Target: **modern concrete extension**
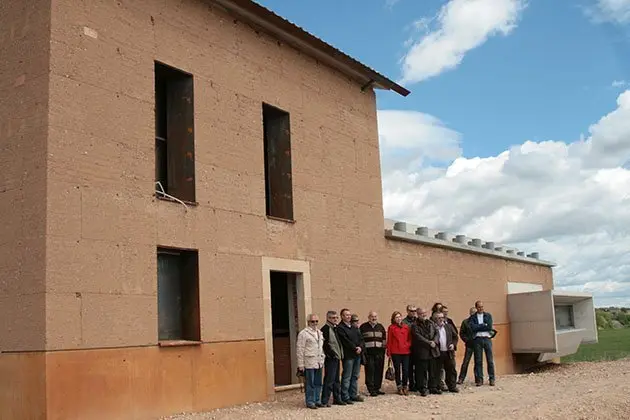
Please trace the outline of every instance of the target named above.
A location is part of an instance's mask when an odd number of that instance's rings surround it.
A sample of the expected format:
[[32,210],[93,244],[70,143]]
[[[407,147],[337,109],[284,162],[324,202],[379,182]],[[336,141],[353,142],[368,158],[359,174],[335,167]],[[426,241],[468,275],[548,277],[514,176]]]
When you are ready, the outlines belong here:
[[545,362],[575,353],[581,344],[596,343],[598,339],[595,313],[592,295],[583,293],[552,290],[544,290],[537,284],[521,284],[508,285],[508,307],[511,329],[511,344],[513,353],[528,354],[537,354],[537,362]]

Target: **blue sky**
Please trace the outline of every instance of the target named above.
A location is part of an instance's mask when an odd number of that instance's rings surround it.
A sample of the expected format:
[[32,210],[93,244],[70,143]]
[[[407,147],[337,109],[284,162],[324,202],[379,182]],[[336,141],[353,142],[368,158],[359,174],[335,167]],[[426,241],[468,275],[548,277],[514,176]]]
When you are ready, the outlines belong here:
[[[520,19],[518,27],[508,36],[497,36],[467,54],[458,68],[417,84],[405,84],[413,92],[407,99],[391,93],[378,94],[379,108],[416,110],[434,115],[464,134],[463,150],[465,156],[486,156],[498,153],[512,144],[529,139],[576,140],[589,124],[611,109],[620,90],[611,86],[613,81],[630,78],[630,33],[625,27],[611,24],[592,24],[584,9],[590,2],[530,0]],[[414,22],[435,15],[446,0],[398,0],[391,8],[385,0],[324,0],[312,1],[260,0],[262,4],[394,80],[401,78],[400,61],[406,52],[405,43],[410,37],[418,38],[422,33],[414,29]]]
[[322,0],[316,1],[259,0],[262,4],[394,80],[400,80],[413,93],[405,99],[392,92],[378,92],[378,122],[385,217],[502,244],[558,263],[554,271],[555,288],[593,293],[597,305],[630,306],[630,186],[630,0]]

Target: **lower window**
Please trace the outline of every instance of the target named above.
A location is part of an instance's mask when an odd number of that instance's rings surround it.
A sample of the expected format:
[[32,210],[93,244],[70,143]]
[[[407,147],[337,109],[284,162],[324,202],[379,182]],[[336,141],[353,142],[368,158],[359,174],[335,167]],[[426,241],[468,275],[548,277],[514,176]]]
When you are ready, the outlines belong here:
[[158,341],[200,341],[199,291],[198,254],[197,250],[190,250],[166,248],[157,248],[157,257],[158,299]]
[[573,305],[556,305],[554,309],[555,311],[556,329],[568,329],[575,328],[573,309]]

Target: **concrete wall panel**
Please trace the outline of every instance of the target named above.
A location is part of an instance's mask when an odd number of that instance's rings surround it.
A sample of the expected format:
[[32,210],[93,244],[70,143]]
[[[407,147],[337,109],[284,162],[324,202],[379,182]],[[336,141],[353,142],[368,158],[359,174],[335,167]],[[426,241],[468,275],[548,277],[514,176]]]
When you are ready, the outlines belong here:
[[512,350],[516,353],[528,353],[555,352],[557,348],[554,308],[553,304],[552,289],[543,291],[509,294],[507,300],[511,330]]

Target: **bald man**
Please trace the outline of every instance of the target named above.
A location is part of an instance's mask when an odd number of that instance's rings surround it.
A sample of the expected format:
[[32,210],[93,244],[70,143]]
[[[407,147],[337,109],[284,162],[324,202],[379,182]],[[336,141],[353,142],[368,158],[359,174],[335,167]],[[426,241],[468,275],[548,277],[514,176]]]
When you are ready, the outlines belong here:
[[368,389],[369,395],[373,397],[384,394],[381,390],[384,368],[386,341],[386,331],[383,325],[378,322],[378,314],[374,311],[370,311],[368,315],[368,321],[364,323],[359,327],[364,341],[366,350],[365,355],[365,382]]

